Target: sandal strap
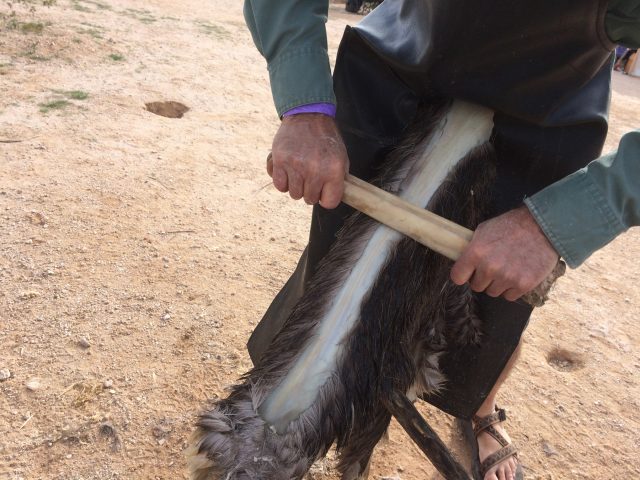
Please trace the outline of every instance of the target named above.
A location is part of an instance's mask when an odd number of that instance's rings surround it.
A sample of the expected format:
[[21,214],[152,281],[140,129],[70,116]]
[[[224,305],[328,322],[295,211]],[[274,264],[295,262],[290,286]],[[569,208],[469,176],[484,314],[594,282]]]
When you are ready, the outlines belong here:
[[473,417],[473,426],[474,434],[477,436],[483,431],[487,429],[488,427],[497,423],[503,422],[507,419],[505,409],[498,409],[496,406],[496,411],[484,417],[480,417],[476,416]]
[[483,432],[488,434],[494,438],[502,447],[505,447],[509,445],[509,441],[498,431],[496,430],[494,426],[490,425],[491,426],[487,426]]
[[514,444],[508,444],[496,452],[490,455],[480,464],[481,475],[483,479],[487,471],[507,458],[513,456],[517,456],[517,450]]

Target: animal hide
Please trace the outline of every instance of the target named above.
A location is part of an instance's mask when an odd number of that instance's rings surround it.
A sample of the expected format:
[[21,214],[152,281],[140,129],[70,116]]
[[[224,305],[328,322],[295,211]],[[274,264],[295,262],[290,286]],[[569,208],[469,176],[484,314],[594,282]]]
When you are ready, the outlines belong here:
[[[193,479],[256,480],[280,480],[301,479],[313,464],[335,443],[339,454],[339,468],[345,480],[365,477],[370,455],[389,424],[390,416],[380,400],[394,388],[413,396],[435,392],[446,380],[439,370],[438,359],[449,346],[480,342],[482,326],[475,312],[474,296],[467,286],[455,286],[449,279],[450,261],[358,212],[350,218],[319,267],[305,293],[257,367],[245,374],[227,398],[213,403],[200,416],[189,459]],[[404,141],[390,154],[376,184],[416,205],[420,205],[471,229],[484,219],[494,172],[495,156],[490,143],[493,112],[461,101],[445,102],[422,109]]]

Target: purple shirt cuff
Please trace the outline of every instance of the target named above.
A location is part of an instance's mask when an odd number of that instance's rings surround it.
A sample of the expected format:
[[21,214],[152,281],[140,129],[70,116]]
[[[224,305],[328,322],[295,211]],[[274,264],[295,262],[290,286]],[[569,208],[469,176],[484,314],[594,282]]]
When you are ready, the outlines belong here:
[[320,113],[332,117],[336,117],[336,105],[329,103],[311,103],[313,104],[302,105],[289,110],[284,113],[283,117],[299,114],[306,113]]

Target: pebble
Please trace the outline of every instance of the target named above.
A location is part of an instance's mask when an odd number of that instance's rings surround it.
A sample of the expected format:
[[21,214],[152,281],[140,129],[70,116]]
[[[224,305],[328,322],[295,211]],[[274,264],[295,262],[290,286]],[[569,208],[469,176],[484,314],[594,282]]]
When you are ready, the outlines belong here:
[[110,389],[113,385],[113,381],[111,380],[105,380],[103,383],[103,387],[106,389]]
[[46,226],[47,224],[47,220],[45,216],[40,212],[33,211],[26,215],[26,216],[29,221],[33,224],[35,225]]
[[11,371],[10,373],[9,369],[0,369],[0,381],[3,381],[8,380],[11,376]]
[[557,450],[550,444],[547,442],[543,442],[542,447],[544,453],[548,456],[553,456],[558,454]]
[[20,294],[18,297],[19,300],[27,300],[36,298],[40,295],[37,292],[33,291],[28,291]]
[[171,315],[170,313],[166,313],[161,317],[163,321],[167,321],[171,319]]
[[78,340],[78,344],[81,348],[86,349],[90,348],[91,346],[90,342],[84,337],[83,337]]
[[25,385],[28,390],[33,391],[39,390],[41,388],[41,384],[39,379],[37,378],[33,378],[28,381],[27,381]]

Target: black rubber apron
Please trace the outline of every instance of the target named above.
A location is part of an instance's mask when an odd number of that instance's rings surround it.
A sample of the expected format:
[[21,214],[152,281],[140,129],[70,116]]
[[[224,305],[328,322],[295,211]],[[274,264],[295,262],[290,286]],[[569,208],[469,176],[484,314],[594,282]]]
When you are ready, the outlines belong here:
[[[460,98],[495,110],[493,140],[498,155],[497,178],[491,201],[493,216],[521,205],[523,199],[599,157],[607,132],[612,45],[604,33],[605,0],[579,0],[560,2],[553,0],[473,0],[387,0],[354,28],[347,28],[340,47],[334,75],[334,87],[338,102],[337,120],[349,153],[351,174],[370,180],[387,153],[398,143],[420,104],[433,96]],[[478,299],[485,332],[481,346],[448,352],[440,363],[449,383],[438,396],[425,399],[439,408],[461,418],[470,418],[483,402],[519,342],[532,310],[522,302],[509,302],[479,294]],[[252,361],[257,364],[302,294],[320,259],[326,254],[351,209],[343,203],[333,211],[314,206],[309,243],[290,279],[274,300],[248,342]]]

